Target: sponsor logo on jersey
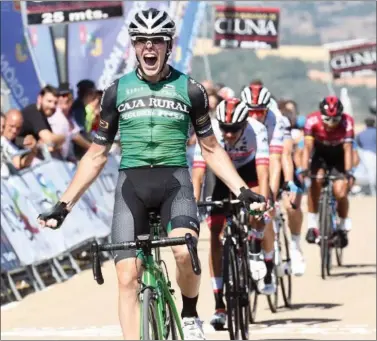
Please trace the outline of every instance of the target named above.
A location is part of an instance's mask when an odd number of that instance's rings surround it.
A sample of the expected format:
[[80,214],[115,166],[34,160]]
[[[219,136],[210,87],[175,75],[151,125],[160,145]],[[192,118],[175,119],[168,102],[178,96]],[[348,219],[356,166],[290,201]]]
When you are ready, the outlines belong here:
[[102,119],[100,119],[99,126],[104,129],[108,129],[109,125],[110,124]]
[[200,126],[206,124],[210,119],[208,114],[206,114],[200,117],[201,118],[196,119],[196,124]]
[[189,113],[189,109],[187,105],[183,103],[173,100],[161,98],[141,98],[135,99],[120,104],[117,108],[118,112],[125,112],[131,110],[142,108],[157,108],[186,113]]

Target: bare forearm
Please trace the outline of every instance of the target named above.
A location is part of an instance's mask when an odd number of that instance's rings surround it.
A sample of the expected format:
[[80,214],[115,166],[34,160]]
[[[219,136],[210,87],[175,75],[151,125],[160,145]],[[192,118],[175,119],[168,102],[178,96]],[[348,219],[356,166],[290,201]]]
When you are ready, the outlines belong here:
[[269,173],[270,177],[270,187],[273,193],[275,198],[276,198],[279,189],[281,170],[281,161],[282,160],[277,157],[274,157],[270,158],[270,167],[269,165],[270,171]]
[[21,158],[21,162],[20,163],[21,169],[28,167],[32,164],[32,162],[35,157],[37,153],[35,152],[33,152]]
[[77,134],[71,139],[75,142],[74,143],[83,148],[88,149],[90,148],[91,142],[90,142],[84,138],[81,134]]
[[201,192],[203,181],[205,170],[206,169],[197,168],[193,168],[192,175],[192,179],[194,191],[194,194],[196,201],[199,201],[201,196]]
[[291,154],[289,153],[284,153],[282,156],[282,166],[284,177],[284,179],[287,183],[289,181],[293,181],[293,175],[294,169],[293,158]]
[[257,165],[257,174],[258,180],[259,194],[263,195],[266,198],[270,197],[269,196],[269,179],[268,172],[269,174],[268,167],[269,166],[264,166],[261,170]]
[[247,184],[242,180],[228,155],[225,151],[220,145],[216,145],[210,150],[203,150],[203,156],[208,165],[219,179],[224,182],[231,191],[237,196],[240,194],[240,188],[247,187]]
[[302,164],[302,169],[307,170],[309,166],[309,160],[311,152],[311,148],[307,146],[306,145],[303,151]]
[[59,201],[65,202],[68,204],[67,207],[69,210],[73,207],[83,194],[98,176],[106,163],[107,159],[107,154],[93,152],[89,150],[84,156],[81,160],[79,164],[76,172],[69,186]]
[[352,168],[352,147],[350,146],[346,146],[348,147],[345,147],[344,155],[344,159],[345,171],[350,171]]

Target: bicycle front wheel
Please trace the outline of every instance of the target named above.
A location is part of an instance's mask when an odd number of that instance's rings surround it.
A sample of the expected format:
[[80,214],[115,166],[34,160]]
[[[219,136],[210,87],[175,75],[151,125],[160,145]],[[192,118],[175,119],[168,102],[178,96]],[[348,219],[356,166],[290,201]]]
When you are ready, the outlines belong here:
[[280,232],[279,238],[283,238],[283,240],[279,239],[279,245],[283,241],[283,245],[280,249],[283,268],[284,274],[280,279],[280,285],[285,306],[286,308],[291,308],[292,298],[292,274],[290,254],[289,241],[288,237],[287,226],[284,224]]
[[248,340],[249,334],[249,326],[250,302],[249,297],[250,287],[249,278],[248,255],[248,250],[246,242],[238,253],[237,259],[238,263],[239,275],[239,316],[241,336],[243,340]]
[[326,279],[326,275],[330,275],[330,249],[329,244],[331,236],[330,235],[330,227],[328,205],[328,200],[327,195],[325,192],[322,196],[321,201],[319,213],[320,219],[320,242],[321,264],[321,275],[322,279]]
[[143,334],[142,336],[142,340],[159,340],[157,320],[157,316],[156,301],[153,296],[154,296],[152,291],[150,288],[146,288],[143,293],[142,312],[142,330]]
[[239,302],[238,297],[239,285],[238,272],[234,246],[231,238],[227,238],[224,247],[224,262],[223,266],[225,287],[225,293],[227,305],[227,309],[228,329],[231,340],[239,340]]

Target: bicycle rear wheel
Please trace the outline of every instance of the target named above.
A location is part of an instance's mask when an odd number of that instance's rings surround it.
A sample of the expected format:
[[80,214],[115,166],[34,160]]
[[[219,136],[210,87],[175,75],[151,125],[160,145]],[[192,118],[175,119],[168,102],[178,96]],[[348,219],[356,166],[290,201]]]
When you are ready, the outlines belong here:
[[142,318],[142,324],[143,322],[142,329],[143,334],[142,336],[142,340],[159,340],[157,320],[157,315],[156,302],[153,296],[154,296],[152,291],[150,288],[146,288],[143,293]]
[[239,340],[239,303],[238,296],[239,284],[237,264],[236,259],[235,252],[235,248],[231,237],[228,237],[225,242],[224,249],[224,263],[223,268],[224,272],[225,292],[226,299],[227,305],[227,319],[229,335],[231,340]]
[[330,230],[328,204],[328,196],[326,192],[322,195],[319,214],[320,220],[320,242],[321,264],[321,275],[322,279],[326,279],[326,275],[330,275],[330,265],[331,261],[330,257],[330,249],[329,244],[331,236],[330,235]]
[[174,316],[173,311],[169,303],[167,301],[166,304],[164,320],[165,330],[164,340],[178,340],[179,338],[178,339],[177,323]]
[[256,284],[252,279],[250,273],[249,274],[249,303],[250,301],[249,308],[249,323],[255,323],[256,319],[256,315],[258,298],[258,290]]

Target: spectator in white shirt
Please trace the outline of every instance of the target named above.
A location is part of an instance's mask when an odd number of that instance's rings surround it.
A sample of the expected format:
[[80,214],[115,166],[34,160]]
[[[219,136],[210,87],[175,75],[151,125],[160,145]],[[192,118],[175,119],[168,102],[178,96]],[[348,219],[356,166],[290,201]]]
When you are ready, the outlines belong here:
[[80,132],[80,128],[74,118],[70,114],[70,110],[72,106],[73,102],[73,96],[68,84],[66,83],[62,83],[59,88],[58,101],[57,110],[48,120],[52,130],[56,134],[60,134],[65,136],[65,141],[61,149],[61,153],[63,158],[71,161],[75,161],[72,142],[76,144],[85,149],[88,149],[91,143],[83,137]]
[[[23,149],[16,145],[16,139],[21,131],[23,124],[23,118],[22,114],[19,110],[15,109],[11,109],[6,113],[5,118],[5,124],[3,133],[1,137],[1,145],[2,161],[6,160],[12,164],[18,170],[31,166],[36,156],[38,151],[37,146],[37,142],[33,136],[29,135],[25,136],[23,140]],[[20,154],[24,149],[25,153],[21,155]]]

